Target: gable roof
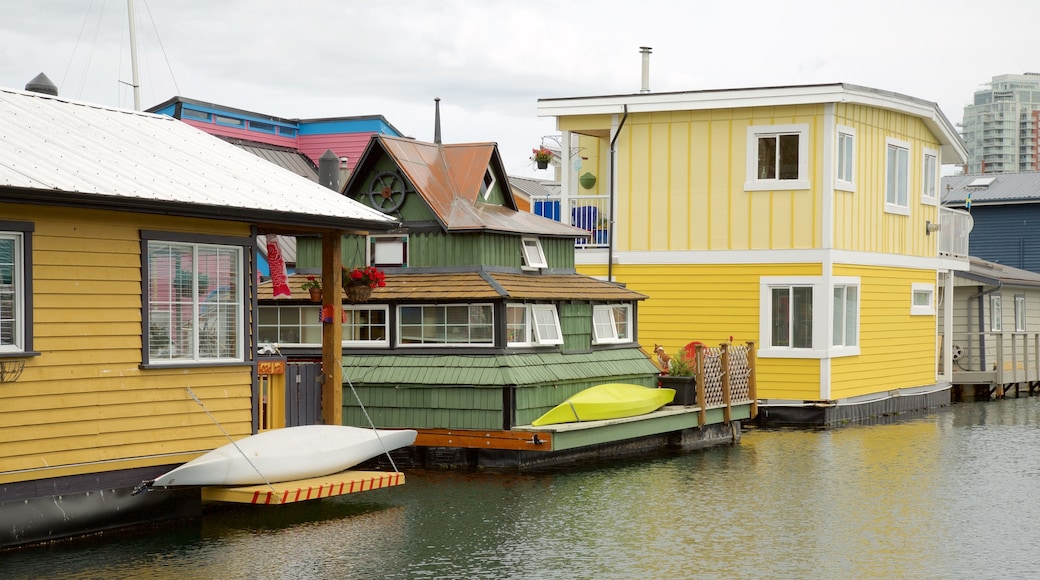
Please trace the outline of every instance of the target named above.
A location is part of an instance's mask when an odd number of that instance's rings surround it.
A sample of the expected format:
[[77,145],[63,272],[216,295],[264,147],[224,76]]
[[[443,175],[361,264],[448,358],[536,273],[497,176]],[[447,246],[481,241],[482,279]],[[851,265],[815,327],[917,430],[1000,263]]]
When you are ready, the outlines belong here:
[[107,107],[42,94],[0,88],[0,201],[80,207],[226,219],[311,230],[315,228],[352,229],[388,229],[396,223],[392,218],[266,161],[231,144],[196,129],[171,117]]
[[1040,203],[1040,172],[1023,172],[994,174],[949,176],[941,178],[941,197],[943,205],[963,206],[969,194],[971,195],[972,205],[993,205],[1011,203]]
[[939,108],[936,103],[892,92],[845,83],[800,85],[712,90],[628,94],[585,97],[550,98],[538,99],[538,115],[560,117],[567,116],[719,109],[829,103],[855,103],[904,113],[921,119],[941,144],[941,164],[964,164],[967,159],[966,147],[960,135]]
[[[409,182],[428,205],[446,231],[480,231],[555,237],[580,237],[589,235],[587,231],[523,211],[518,211],[496,145],[492,143],[438,144],[374,134],[360,161],[358,167],[349,179],[345,191],[352,191],[374,166],[378,156],[376,151],[382,151],[395,162]],[[479,198],[481,186],[490,165],[497,179],[506,181],[500,186],[506,201],[506,205],[482,203]]]

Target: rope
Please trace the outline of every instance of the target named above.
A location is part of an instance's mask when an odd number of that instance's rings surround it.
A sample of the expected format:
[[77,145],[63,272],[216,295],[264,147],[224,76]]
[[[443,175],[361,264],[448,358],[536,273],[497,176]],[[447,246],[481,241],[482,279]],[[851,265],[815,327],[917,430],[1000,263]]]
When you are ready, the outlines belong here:
[[372,420],[360,398],[352,382],[348,377],[344,377],[345,382],[346,381],[355,397],[366,419],[376,435],[376,437],[389,461],[394,472],[398,472],[399,471],[393,459],[382,440],[378,429],[376,429]]
[[242,450],[210,412],[199,398],[195,395],[190,387],[186,387],[188,394],[205,412],[218,427],[235,448],[256,472],[272,492],[276,492],[272,485],[256,466]]

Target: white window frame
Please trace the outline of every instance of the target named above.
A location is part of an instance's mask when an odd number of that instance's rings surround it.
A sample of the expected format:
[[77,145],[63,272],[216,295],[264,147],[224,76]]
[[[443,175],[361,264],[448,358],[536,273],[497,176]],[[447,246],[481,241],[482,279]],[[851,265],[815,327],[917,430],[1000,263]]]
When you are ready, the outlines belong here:
[[[935,315],[935,285],[928,283],[912,283],[911,302],[910,314],[914,316],[921,315]],[[921,298],[925,299],[922,304]]]
[[[145,293],[142,299],[144,309],[148,314],[142,329],[145,342],[142,352],[143,365],[168,366],[206,364],[220,364],[245,362],[246,324],[244,300],[248,293],[244,261],[246,249],[255,247],[251,238],[239,245],[236,239],[205,235],[206,241],[199,241],[198,237],[170,235],[159,232],[142,232]],[[190,251],[193,265],[190,296],[174,295],[176,284],[176,272],[168,265],[166,269],[169,276],[161,276],[157,269],[161,266],[152,263],[153,250],[161,251],[165,247],[171,250]],[[216,309],[216,317],[221,321],[229,320],[232,327],[229,334],[225,328],[218,327],[216,336],[219,341],[233,341],[233,351],[225,355],[205,356],[201,349],[200,340],[207,322],[203,317],[207,307]],[[222,259],[218,256],[205,256],[200,259],[200,251],[222,252],[232,262],[232,271],[221,273],[225,280],[210,281],[209,292],[204,296],[200,296],[198,264]],[[171,334],[177,333],[177,343],[182,347],[175,352],[171,349],[163,356],[158,344],[153,345],[151,322],[155,319],[163,319],[169,313],[169,321],[165,329],[170,347],[175,343]],[[217,301],[210,305],[206,299],[214,292],[218,292]],[[152,299],[153,291],[157,295],[169,295],[166,300]],[[221,289],[229,284],[232,289],[222,294]],[[232,296],[229,301],[223,294]],[[159,284],[153,288],[153,281]]]
[[1001,296],[998,294],[994,294],[990,296],[989,304],[990,302],[990,332],[1002,332],[1002,305]]
[[376,267],[407,267],[408,257],[408,245],[409,239],[407,235],[370,235],[368,249],[368,265]]
[[[911,146],[909,142],[887,137],[885,152],[885,212],[903,215],[909,215],[910,167],[910,158]],[[895,167],[892,166],[892,153],[895,153]],[[901,168],[906,172],[902,175],[898,174]],[[902,163],[903,167],[899,167]]]
[[[25,272],[32,270],[26,263],[30,258],[26,252],[27,233],[16,231],[0,231],[0,240],[10,240],[12,247],[12,254],[9,262],[0,263],[0,304],[10,304],[9,312],[0,308],[0,325],[11,327],[5,342],[0,343],[0,353],[6,354],[15,353],[24,353],[31,349],[31,321],[27,320],[27,313],[32,310],[28,303],[32,298],[27,291]],[[5,281],[5,271],[10,273],[10,279]]]
[[507,315],[507,326],[506,339],[508,347],[523,347],[556,345],[564,343],[557,309],[554,304],[533,304],[511,303],[506,305],[508,310],[523,311],[523,326],[524,340],[509,340],[509,327],[517,324],[509,322],[509,318]]
[[[593,344],[615,344],[632,342],[632,311],[631,304],[623,303],[593,305]],[[622,317],[617,316],[619,311],[624,313]]]
[[1022,332],[1027,330],[1026,305],[1026,299],[1025,295],[1019,294],[1014,295],[1015,309],[1015,331]]
[[523,268],[528,269],[547,268],[548,266],[546,258],[539,239],[535,237],[521,237],[521,245],[523,261]]
[[[397,306],[396,335],[396,345],[403,348],[443,348],[447,347],[484,348],[494,346],[494,309],[491,303],[440,303],[438,304],[410,304]],[[450,324],[448,320],[448,309],[465,307],[468,311],[466,324]],[[404,310],[419,308],[421,321],[417,324],[405,324]],[[443,322],[426,322],[426,309],[444,309]],[[464,326],[467,330],[467,341],[448,340],[451,328],[460,328]],[[420,342],[405,342],[405,327],[420,329],[420,335],[415,339]],[[442,327],[444,339],[436,341],[436,337],[426,338],[425,328],[437,329]],[[472,340],[474,329],[487,330],[488,339],[476,341]],[[474,323],[472,316],[486,311],[487,321]]]
[[[532,320],[529,305],[522,303],[508,303],[506,306],[506,343],[508,347],[522,347],[533,346],[537,344],[534,338]],[[512,329],[523,337],[519,340],[510,337]],[[521,320],[518,322],[513,321],[511,313],[519,313]]]
[[852,192],[856,191],[855,177],[856,155],[856,132],[854,128],[838,124],[835,148],[835,189]]
[[[258,321],[258,341],[262,344],[275,344],[281,346],[318,346],[322,344],[321,340],[322,326],[320,318],[320,306],[314,305],[263,305],[259,305]],[[296,331],[299,341],[287,340],[283,329],[288,333]],[[304,336],[308,334],[312,335],[316,329],[317,341],[305,341]],[[271,331],[275,333],[276,340],[267,340],[271,337],[261,335]],[[270,323],[266,320],[272,313],[275,320]],[[291,312],[298,316],[286,316]],[[298,320],[291,321],[288,319],[298,317]],[[310,333],[305,332],[304,329],[309,329]]]
[[[347,314],[347,322],[342,324],[342,346],[369,348],[388,348],[390,344],[390,318],[388,305],[372,304],[374,305],[344,305],[343,309]],[[352,337],[351,326],[364,327],[375,329],[382,327],[383,338],[369,339],[358,339],[346,338],[349,332]],[[383,316],[382,324],[374,323],[368,323],[363,325],[355,324],[353,320],[359,312],[382,312]]]
[[[809,177],[809,124],[780,124],[778,125],[759,125],[747,127],[746,162],[746,181],[744,185],[744,191],[808,190],[812,186]],[[762,179],[758,178],[759,154],[759,140],[763,138],[777,137],[794,134],[798,136],[798,175],[796,179],[788,179],[772,178]]]
[[938,205],[938,194],[939,174],[938,151],[928,148],[924,148],[922,158],[922,180],[921,203],[928,205]]
[[530,308],[532,316],[534,335],[539,345],[557,345],[563,343],[563,337],[559,318],[555,304],[532,304]]
[[[761,346],[757,354],[763,358],[816,359],[844,357],[859,355],[862,319],[861,312],[863,296],[861,278],[854,276],[833,276],[826,284],[823,276],[762,276],[759,281],[760,290],[759,301],[759,342]],[[812,287],[812,344],[811,348],[772,345],[772,302],[773,288]],[[840,287],[856,287],[855,322],[855,334],[852,338],[856,345],[847,344],[834,345],[834,320],[837,315],[835,311],[834,290]],[[842,333],[848,325],[847,319],[842,319]],[[848,341],[843,335],[841,343]],[[849,313],[843,310],[843,316]]]
[[[850,355],[859,354],[859,336],[861,325],[860,307],[861,303],[861,295],[859,282],[858,278],[835,278],[831,291],[832,301],[832,314],[833,322],[832,326],[831,349],[832,356],[839,355]],[[853,295],[854,304],[850,304],[850,294]],[[850,325],[852,328],[850,337]],[[852,321],[848,320],[851,315]]]
[[495,175],[490,166],[486,170],[481,182],[480,193],[483,199],[487,200],[491,193],[497,181]]

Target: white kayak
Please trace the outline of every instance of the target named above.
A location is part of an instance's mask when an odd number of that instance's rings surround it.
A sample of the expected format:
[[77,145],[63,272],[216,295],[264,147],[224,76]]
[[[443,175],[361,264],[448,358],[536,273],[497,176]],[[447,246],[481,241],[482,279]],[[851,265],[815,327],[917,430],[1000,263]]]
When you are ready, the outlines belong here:
[[266,431],[217,448],[158,477],[149,485],[153,487],[252,485],[290,481],[324,476],[340,472],[381,454],[413,444],[418,433],[414,430],[381,430],[331,425],[308,425]]

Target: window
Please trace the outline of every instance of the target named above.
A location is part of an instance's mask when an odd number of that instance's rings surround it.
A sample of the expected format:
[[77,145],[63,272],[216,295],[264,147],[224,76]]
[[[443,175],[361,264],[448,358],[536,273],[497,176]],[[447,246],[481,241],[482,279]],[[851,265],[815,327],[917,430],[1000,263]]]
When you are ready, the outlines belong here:
[[320,345],[322,341],[322,331],[319,306],[260,306],[258,317],[258,342],[263,343],[269,343],[289,345]]
[[855,163],[855,131],[852,127],[838,126],[837,141],[835,187],[842,190],[849,191],[855,191],[854,171]]
[[0,354],[25,353],[32,351],[32,305],[31,280],[25,274],[32,271],[32,262],[31,234],[33,227],[32,223],[6,221],[0,220]]
[[1026,317],[1026,304],[1024,295],[1015,295],[1014,299],[1015,303],[1015,331],[1023,331],[1027,330]]
[[990,330],[993,332],[1002,332],[1002,322],[1001,299],[1001,295],[990,295]]
[[802,348],[811,349],[813,345],[812,337],[813,333],[813,286],[775,286],[770,288],[771,315],[770,320],[771,328],[770,347]]
[[[308,346],[320,346],[322,342],[322,329],[319,306],[261,306],[259,310],[258,323],[258,335],[260,343],[273,343],[281,345]],[[378,305],[366,306],[344,306],[346,320],[342,326],[342,345],[347,346],[389,347],[388,314],[388,307]]]
[[886,142],[886,185],[885,212],[909,215],[908,197],[909,181],[909,143],[889,138]]
[[243,265],[244,248],[252,247],[252,241],[226,238],[227,243],[205,243],[151,239],[164,234],[141,232],[146,255],[144,276],[147,284],[144,351],[146,364],[214,362],[244,362],[244,278]]
[[833,294],[833,333],[832,346],[852,347],[858,345],[858,319],[859,315],[858,294],[858,285],[842,285],[834,285]]
[[486,200],[489,196],[494,186],[496,181],[493,173],[489,167],[485,172],[479,192],[482,198]]
[[463,304],[461,305],[411,305],[398,307],[398,341],[400,345],[462,345],[489,346],[493,345],[494,332],[493,307],[489,304]]
[[408,257],[408,236],[370,236],[370,255],[369,264],[376,267],[407,267]]
[[747,130],[747,179],[744,189],[749,191],[810,189],[808,166],[808,124],[749,126]]
[[925,149],[923,158],[922,171],[923,175],[922,182],[922,203],[933,205],[938,204],[937,190],[938,160],[938,152],[930,149]]
[[507,304],[507,345],[512,347],[562,344],[562,333],[555,305],[547,304]]
[[544,253],[538,238],[521,238],[522,248],[523,265],[529,268],[544,268],[548,267]]
[[934,284],[912,283],[912,290],[911,315],[935,315],[934,298]]
[[593,344],[618,343],[632,342],[631,320],[631,305],[627,304],[594,305],[593,314]]

